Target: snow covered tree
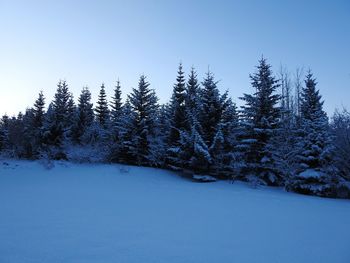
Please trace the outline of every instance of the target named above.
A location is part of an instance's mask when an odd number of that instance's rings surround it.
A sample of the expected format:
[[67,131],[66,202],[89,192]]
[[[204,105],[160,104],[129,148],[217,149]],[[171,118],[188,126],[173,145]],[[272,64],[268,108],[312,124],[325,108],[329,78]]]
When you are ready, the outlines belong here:
[[346,180],[350,181],[350,112],[345,108],[341,111],[336,110],[333,116],[331,126],[334,137],[335,155],[335,163],[339,172]]
[[[65,155],[61,152],[62,148],[62,143],[64,139],[64,134],[63,125],[58,122],[53,103],[50,103],[47,111],[45,119],[43,128],[44,132],[43,135],[43,149],[48,156],[50,158],[55,159],[59,159]],[[57,157],[56,155],[57,152]]]
[[236,151],[237,139],[239,128],[239,124],[237,108],[230,98],[224,101],[223,105],[223,109],[221,118],[216,130],[213,142],[210,147],[209,150],[212,160],[210,167],[211,174],[218,177],[222,177],[226,178],[231,177],[237,172],[238,168],[237,168],[240,163],[237,152]]
[[[200,102],[201,90],[198,81],[197,74],[194,68],[191,68],[186,87],[185,108],[186,123],[185,127],[188,131],[191,130],[192,122],[192,118],[199,119],[201,110],[201,100]],[[203,128],[199,127],[198,126],[198,130],[199,128],[201,133]]]
[[[59,148],[63,146],[63,142],[72,134],[70,134],[74,118],[74,114],[75,108],[73,100],[72,95],[69,91],[66,81],[60,81],[57,86],[57,90],[54,96],[54,99],[52,103],[50,103],[46,116],[43,129],[44,133],[43,137],[46,145],[49,146],[51,145]],[[62,156],[65,154],[62,152],[56,155]]]
[[[294,97],[292,93],[292,81],[289,73],[285,67],[281,67],[279,75],[281,85],[280,86],[281,90],[280,111],[280,131],[277,139],[278,147],[277,152],[280,157],[280,164],[282,173],[284,177],[288,177],[292,172],[292,167],[294,160],[293,151],[294,153],[294,146],[296,141],[297,119],[298,119],[297,112],[296,104],[294,102]],[[297,89],[299,80],[297,79],[295,84]],[[298,75],[299,73],[298,69],[297,71]]]
[[133,119],[134,130],[132,140],[132,144],[130,148],[132,154],[135,158],[135,163],[138,165],[153,165],[154,160],[152,159],[153,154],[150,148],[154,149],[154,147],[151,147],[151,143],[154,142],[154,138],[156,130],[156,116],[158,108],[157,100],[154,90],[150,89],[149,86],[150,85],[146,80],[146,76],[141,75],[138,86],[138,89],[133,89],[133,91],[128,97],[130,101],[130,104],[134,113],[134,121]]
[[0,152],[4,150],[5,148],[7,137],[6,139],[7,135],[6,128],[5,124],[3,120],[5,116],[6,116],[8,115],[4,115],[0,121]]
[[186,86],[184,74],[181,62],[178,69],[178,74],[176,80],[176,82],[173,88],[173,92],[170,103],[169,108],[170,106],[170,124],[169,145],[174,146],[178,146],[180,138],[180,130],[184,129],[185,125],[185,106],[186,90]]
[[118,80],[115,87],[114,91],[114,95],[110,104],[112,110],[111,111],[111,120],[110,124],[111,126],[112,140],[110,148],[110,155],[109,159],[112,161],[118,161],[119,159],[119,155],[121,155],[121,146],[122,142],[121,141],[121,137],[123,120],[123,107],[121,95],[122,95],[121,90],[120,81]]
[[181,142],[179,155],[179,159],[183,170],[188,171],[192,173],[196,173],[203,174],[208,173],[210,162],[211,164],[211,157],[207,146],[198,130],[200,125],[194,116],[192,119],[191,131],[184,130],[186,131],[181,132]]
[[185,116],[186,120],[184,129],[180,135],[180,143],[177,163],[180,168],[184,170],[187,170],[192,173],[207,173],[211,162],[211,158],[208,147],[203,139],[202,134],[203,134],[201,124],[199,120],[201,112],[200,90],[196,72],[192,67],[186,87],[185,110]]
[[324,161],[323,157],[329,157],[328,155],[324,156],[324,151],[328,150],[327,147],[330,142],[330,136],[328,128],[328,119],[326,114],[323,110],[323,101],[321,100],[321,96],[316,88],[317,83],[310,71],[306,77],[305,86],[301,92],[301,116],[302,126],[300,131],[301,133],[300,149],[301,151],[298,156],[297,156],[300,162],[300,169],[304,170],[309,168],[314,169],[321,168]]
[[109,114],[108,103],[106,97],[107,97],[104,84],[102,84],[100,90],[98,97],[97,105],[95,109],[97,122],[98,122],[100,126],[104,129],[107,129],[109,121]]
[[278,168],[278,156],[276,156],[276,149],[275,140],[280,118],[280,108],[276,105],[279,101],[280,97],[275,91],[279,86],[278,82],[272,74],[271,67],[263,57],[257,67],[257,72],[250,76],[252,86],[256,91],[252,94],[245,94],[241,99],[246,103],[242,108],[242,124],[244,127],[244,132],[241,137],[240,143],[238,146],[243,156],[245,163],[242,167],[241,171],[245,178],[255,183],[260,184],[278,185],[282,183],[281,173]]
[[119,136],[118,135],[120,129],[121,121],[121,117],[123,113],[122,105],[123,107],[122,101],[121,94],[122,96],[121,90],[120,81],[118,80],[114,90],[114,95],[110,104],[112,110],[111,111],[111,123],[115,139],[118,140]]
[[23,142],[24,136],[23,115],[20,111],[17,117],[17,118],[13,116],[14,117],[9,118],[7,122],[7,129],[8,137],[7,135],[8,145],[8,153],[10,157],[15,157],[21,158],[25,157],[23,145],[25,144]]
[[71,120],[69,119],[72,108],[72,99],[71,94],[69,91],[66,81],[60,81],[57,86],[58,87],[56,92],[54,96],[54,99],[52,103],[52,109],[53,109],[56,120],[63,128],[67,128],[68,127]]
[[84,87],[82,90],[80,95],[78,99],[77,115],[76,116],[74,125],[73,130],[73,138],[75,142],[79,143],[83,143],[82,137],[86,134],[88,130],[91,126],[92,125],[94,120],[94,116],[93,105],[91,101],[91,94],[88,88],[89,87]]
[[185,106],[186,92],[186,86],[184,74],[181,62],[178,69],[178,76],[177,74],[176,82],[173,88],[173,92],[170,103],[166,109],[165,107],[162,115],[163,119],[168,118],[169,131],[166,135],[166,142],[168,146],[166,162],[167,167],[174,169],[177,169],[178,165],[178,157],[180,141],[180,133],[184,130],[186,123],[186,110]]
[[43,139],[43,129],[45,118],[45,98],[41,90],[37,99],[35,102],[32,110],[27,110],[25,115],[23,119],[25,132],[28,142],[31,146],[31,152],[29,155],[39,156],[38,155],[42,147]]
[[307,194],[309,193],[319,195],[333,195],[334,187],[339,181],[336,169],[333,163],[333,152],[334,148],[332,144],[332,137],[330,133],[327,115],[323,110],[323,103],[321,96],[316,88],[317,82],[310,70],[305,79],[305,87],[302,88],[301,95],[301,103],[300,107],[301,121],[300,129],[298,131],[298,142],[296,145],[296,170],[294,175],[287,184],[287,189]]
[[66,134],[70,137],[72,136],[71,131],[72,133],[72,128],[75,123],[76,118],[77,114],[77,109],[74,100],[73,94],[71,93],[69,93],[69,98],[67,108],[67,124],[69,128],[69,133]]
[[124,163],[131,164],[135,162],[135,158],[133,148],[133,143],[132,138],[133,140],[134,126],[134,121],[136,117],[128,98],[122,108],[121,122],[120,133],[120,142],[119,151],[117,155],[112,153],[110,157],[112,161]]
[[33,125],[34,129],[41,129],[43,125],[44,121],[45,113],[44,109],[45,107],[45,98],[42,91],[41,92],[40,90],[38,99],[35,101],[33,109]]
[[217,131],[219,122],[221,118],[222,108],[221,100],[219,91],[217,87],[217,83],[214,79],[214,76],[212,72],[208,71],[204,80],[202,84],[203,86],[201,93],[201,113],[200,117],[201,125],[203,132],[203,138],[207,145],[212,145],[215,135]]
[[0,123],[0,146],[2,151],[9,149],[9,127],[10,119],[7,114],[6,114],[2,116]]

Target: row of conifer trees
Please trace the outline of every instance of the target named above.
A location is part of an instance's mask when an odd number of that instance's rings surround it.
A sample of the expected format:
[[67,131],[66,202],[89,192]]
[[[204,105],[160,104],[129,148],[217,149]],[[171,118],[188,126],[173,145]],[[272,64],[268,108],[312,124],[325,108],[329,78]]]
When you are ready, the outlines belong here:
[[89,161],[95,160],[147,166],[161,167],[193,174],[209,174],[218,178],[231,178],[249,181],[255,185],[259,184],[284,186],[289,190],[325,196],[349,197],[349,170],[343,165],[345,156],[337,153],[336,135],[331,129],[315,79],[310,70],[305,77],[304,84],[299,83],[296,97],[291,95],[288,79],[282,77],[277,80],[265,58],[261,58],[255,72],[250,76],[253,93],[241,96],[244,104],[239,110],[226,91],[221,95],[213,74],[209,70],[202,82],[199,82],[196,71],[192,68],[187,78],[180,63],[170,102],[160,106],[156,94],[144,75],[140,76],[138,85],[123,103],[120,81],[116,84],[113,97],[109,100],[106,94],[104,85],[101,86],[96,106],[91,101],[91,93],[87,87],[83,88],[76,104],[66,82],[60,80],[53,100],[46,109],[44,94],[40,91],[39,96],[32,107],[14,117],[3,116],[0,123],[0,151],[7,156],[32,159],[44,158]]

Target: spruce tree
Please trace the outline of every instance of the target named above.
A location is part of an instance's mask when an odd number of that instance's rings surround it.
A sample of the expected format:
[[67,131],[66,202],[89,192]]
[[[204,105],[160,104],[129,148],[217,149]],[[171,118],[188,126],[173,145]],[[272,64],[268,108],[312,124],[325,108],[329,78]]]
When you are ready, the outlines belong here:
[[134,126],[134,131],[132,141],[131,153],[135,158],[136,164],[141,165],[153,165],[152,161],[153,161],[151,149],[152,148],[151,143],[155,141],[153,140],[156,130],[156,116],[158,108],[157,100],[154,90],[149,89],[149,84],[146,80],[146,76],[141,75],[137,89],[133,89],[133,92],[128,96],[133,112],[135,113],[133,122]]
[[67,106],[67,126],[69,127],[69,131],[68,136],[70,137],[72,136],[71,131],[72,128],[75,123],[75,122],[77,115],[77,109],[74,100],[73,94],[71,93],[69,93],[69,98]]
[[93,105],[91,101],[91,94],[88,88],[89,87],[84,87],[81,92],[80,97],[79,95],[78,102],[77,115],[75,121],[73,132],[73,135],[75,142],[79,143],[83,143],[82,137],[86,134],[88,130],[91,126],[93,122],[94,118]]
[[[60,81],[57,86],[57,89],[52,103],[50,103],[46,116],[43,129],[44,131],[44,139],[46,146],[53,145],[60,149],[63,145],[63,142],[71,135],[72,121],[74,110],[74,103],[72,97],[72,95],[69,91],[66,81]],[[62,152],[53,154],[59,156],[58,159],[65,153]]]
[[28,140],[30,141],[32,154],[36,156],[38,155],[42,147],[43,139],[43,127],[45,119],[45,98],[42,91],[40,91],[37,99],[35,102],[32,110],[27,110],[25,116],[25,132]]
[[238,154],[236,150],[239,127],[238,114],[236,105],[232,101],[231,99],[225,99],[225,102],[221,105],[223,105],[222,114],[220,121],[217,127],[213,142],[209,149],[210,154],[212,157],[212,162],[210,166],[210,173],[218,177],[228,178],[237,173],[238,168],[237,168],[241,161],[238,157]]
[[[56,148],[61,148],[64,137],[64,134],[63,125],[58,121],[57,116],[55,111],[55,107],[52,101],[49,105],[46,115],[43,128],[44,132],[43,137],[43,142],[45,151],[49,154],[50,154],[50,149],[52,145]],[[51,156],[49,157],[53,157],[55,156]]]
[[69,125],[70,121],[69,116],[72,106],[71,98],[72,100],[71,94],[69,91],[67,82],[65,81],[60,81],[57,86],[57,90],[54,96],[54,101],[53,99],[52,105],[56,120],[59,125],[62,125],[63,128],[67,128]]
[[133,138],[135,130],[134,129],[134,121],[136,118],[135,114],[130,103],[129,98],[128,98],[122,108],[121,124],[120,131],[119,136],[120,134],[120,143],[118,155],[114,155],[112,152],[111,160],[117,162],[129,164],[135,163],[135,159],[133,143]]
[[181,142],[179,155],[179,159],[181,166],[183,170],[194,174],[198,173],[199,174],[203,174],[208,173],[210,162],[211,164],[211,157],[208,148],[201,135],[199,131],[200,129],[200,125],[196,118],[192,116],[192,123],[190,131],[185,130],[181,134]]
[[121,123],[121,119],[123,112],[123,110],[122,105],[123,107],[122,101],[121,94],[122,96],[121,90],[120,81],[118,80],[114,90],[114,95],[110,104],[112,110],[111,111],[111,123],[113,131],[114,136],[114,140],[117,141],[121,138],[119,138],[119,134]]
[[216,134],[221,117],[222,109],[221,101],[219,91],[217,87],[217,83],[214,79],[214,76],[212,72],[208,71],[204,80],[202,84],[203,87],[201,93],[201,99],[202,107],[200,119],[201,119],[201,124],[203,131],[203,137],[207,145],[212,145],[215,135]]
[[333,160],[333,153],[334,147],[332,144],[332,137],[330,133],[327,115],[323,110],[323,102],[321,96],[316,88],[317,82],[310,70],[305,79],[305,85],[302,89],[301,94],[301,105],[300,103],[301,123],[300,128],[298,131],[298,141],[296,145],[296,153],[295,157],[297,162],[296,167],[295,174],[288,183],[287,188],[301,193],[332,196],[337,194],[332,192],[339,179]]
[[167,137],[165,141],[168,146],[167,153],[166,163],[167,167],[174,169],[178,169],[179,164],[178,162],[178,158],[180,142],[180,137],[181,131],[185,130],[186,122],[186,110],[185,106],[186,92],[186,86],[184,74],[181,62],[178,69],[178,74],[176,80],[176,82],[173,88],[173,92],[170,103],[168,107],[164,109],[162,117],[165,119],[168,118],[169,131],[165,136]]
[[328,119],[326,114],[323,110],[323,101],[321,100],[321,96],[316,88],[317,83],[311,72],[309,72],[306,77],[305,82],[305,87],[302,88],[301,95],[301,117],[302,125],[300,130],[301,134],[300,149],[301,151],[298,156],[301,170],[304,170],[309,168],[313,169],[317,169],[321,168],[323,163],[322,156],[323,152],[327,146],[327,141],[329,144],[328,123]]
[[9,118],[7,114],[6,114],[4,115],[3,115],[0,121],[0,148],[3,152],[4,151],[9,149]]
[[4,150],[6,145],[7,137],[7,133],[5,124],[4,119],[5,115],[0,119],[0,152]]
[[105,87],[102,83],[98,97],[97,105],[95,109],[97,122],[99,123],[99,124],[103,129],[107,129],[109,121],[109,112],[106,92],[105,91]]
[[33,109],[33,125],[35,129],[39,129],[43,126],[45,111],[44,112],[45,104],[45,98],[42,91],[41,92],[40,90],[38,99],[35,101]]
[[180,138],[180,130],[183,130],[185,126],[185,108],[186,90],[186,86],[184,74],[181,62],[178,69],[178,74],[176,80],[176,82],[173,88],[173,93],[171,98],[170,107],[171,116],[170,123],[169,145],[172,146],[178,146]]
[[263,57],[257,67],[257,72],[250,76],[252,86],[256,91],[252,94],[245,94],[241,99],[246,103],[242,108],[242,123],[244,128],[239,147],[245,162],[242,167],[242,173],[246,179],[258,184],[260,183],[264,184],[277,185],[281,184],[282,180],[278,165],[278,159],[275,142],[277,136],[280,117],[280,109],[277,105],[281,96],[276,94],[276,90],[279,86],[278,82],[272,74],[271,67]]
[[194,173],[207,173],[211,162],[211,158],[208,147],[203,138],[203,133],[200,121],[199,120],[202,108],[200,98],[201,89],[200,88],[195,70],[192,67],[186,87],[185,110],[185,116],[186,120],[185,125],[185,129],[181,131],[179,157],[178,163],[182,169]]
[[121,90],[120,81],[118,80],[114,90],[114,95],[110,104],[111,108],[111,126],[112,138],[113,142],[111,142],[110,156],[110,160],[113,161],[118,161],[119,157],[121,153],[121,139],[123,115],[123,107],[121,95]]
[[[201,90],[198,81],[197,74],[194,68],[192,67],[189,75],[186,87],[185,108],[185,113],[186,119],[185,128],[188,132],[189,131],[191,130],[192,122],[192,118],[199,119],[201,110],[201,105],[200,96]],[[199,127],[198,127],[201,133],[203,128]]]
[[347,109],[343,108],[342,111],[336,110],[332,118],[331,129],[334,136],[335,157],[336,165],[340,175],[344,177],[346,180],[350,181],[350,113]]

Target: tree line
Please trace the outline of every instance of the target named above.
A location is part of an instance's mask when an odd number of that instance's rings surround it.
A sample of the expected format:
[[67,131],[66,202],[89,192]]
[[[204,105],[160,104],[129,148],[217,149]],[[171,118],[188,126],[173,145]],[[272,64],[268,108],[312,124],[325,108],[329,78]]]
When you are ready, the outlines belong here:
[[46,106],[44,94],[40,92],[33,106],[15,117],[3,116],[0,122],[0,151],[3,156],[30,159],[64,159],[82,162],[114,162],[135,165],[165,168],[190,174],[209,175],[221,179],[234,179],[247,181],[255,185],[283,186],[289,191],[332,197],[350,197],[350,115],[348,111],[336,111],[330,122],[323,108],[323,101],[318,89],[316,80],[309,69],[305,77],[298,71],[293,85],[288,71],[282,70],[277,78],[273,73],[271,67],[263,57],[259,62],[254,73],[250,76],[253,92],[242,96],[243,105],[239,109],[226,92],[221,94],[218,88],[218,82],[212,72],[208,71],[203,80],[199,81],[195,68],[191,69],[187,77],[180,63],[170,102],[160,105],[156,95],[145,75],[141,75],[138,84],[123,103],[121,85],[118,80],[113,95],[109,101],[103,83],[100,89],[97,102],[93,105],[88,87],[83,87],[76,104],[66,81],[59,81],[53,100]]

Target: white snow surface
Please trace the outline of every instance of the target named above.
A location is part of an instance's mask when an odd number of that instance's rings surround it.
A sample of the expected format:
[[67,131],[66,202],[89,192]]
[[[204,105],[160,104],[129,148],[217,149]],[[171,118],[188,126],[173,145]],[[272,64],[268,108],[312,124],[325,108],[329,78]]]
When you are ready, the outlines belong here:
[[308,169],[304,171],[299,174],[298,175],[299,178],[308,179],[318,179],[325,175],[321,172],[317,171],[313,169]]
[[209,175],[204,175],[194,174],[192,178],[195,180],[205,182],[212,182],[216,181],[216,178],[213,177]]
[[21,161],[6,161],[9,165],[3,164],[3,159],[0,163],[0,262],[9,263],[107,263],[190,262],[228,262],[247,263],[264,262],[273,263],[277,262],[290,263],[317,262],[350,263],[350,200],[339,200],[299,195],[285,192],[281,189],[265,187],[254,189],[243,183],[232,183],[221,181],[206,184],[196,183],[178,176],[171,172],[157,169],[116,165],[56,163],[54,169],[48,170],[37,162]]

